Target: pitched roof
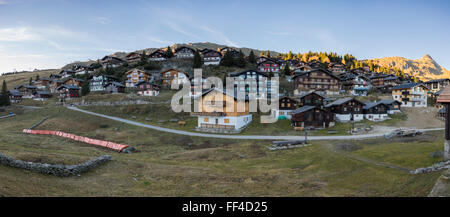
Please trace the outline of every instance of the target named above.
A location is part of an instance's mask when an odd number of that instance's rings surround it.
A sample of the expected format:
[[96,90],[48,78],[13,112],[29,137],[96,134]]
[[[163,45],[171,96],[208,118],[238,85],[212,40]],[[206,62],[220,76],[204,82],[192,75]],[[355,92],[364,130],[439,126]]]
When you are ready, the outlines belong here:
[[315,69],[303,72],[297,72],[295,71],[293,78],[298,77],[296,76],[301,76],[312,73],[313,72],[315,72],[320,71],[325,73],[336,79],[340,80],[337,76],[333,75],[330,71],[320,68],[316,69]]
[[402,104],[398,101],[396,100],[381,100],[378,102],[382,103],[386,105],[390,105],[394,103],[398,104]]
[[231,77],[235,77],[250,71],[257,72],[255,73],[260,74],[266,77],[268,77],[268,75],[264,73],[257,70],[255,70],[249,69],[251,70],[246,70],[239,72],[233,72],[229,73],[230,78]]
[[398,89],[407,89],[420,85],[424,85],[421,83],[406,83],[404,84],[398,85],[392,88],[393,90]]
[[[202,97],[207,94],[208,94],[213,91],[217,91],[222,93],[231,97],[234,97],[232,98],[236,101],[238,100],[237,97],[238,96],[232,96],[235,94],[231,95],[226,92],[226,91],[218,89],[219,88],[212,88],[208,89],[202,92],[203,93],[199,96],[197,97]],[[247,95],[246,97],[245,95],[245,101],[248,101],[249,100]]]
[[293,115],[305,112],[315,108],[315,106],[304,106],[299,108],[298,108],[290,113]]
[[378,102],[370,102],[366,103],[363,107],[363,109],[369,109],[379,105],[383,105],[388,107],[389,106],[385,104],[380,102],[380,101]]
[[47,91],[36,91],[35,93],[39,94],[40,95],[51,95],[51,93]]
[[426,82],[423,83],[432,83],[444,81],[450,81],[450,79],[444,78],[445,79],[440,79],[430,80]]
[[70,89],[74,89],[79,90],[82,88],[76,86],[68,85],[62,85],[58,87],[57,90],[64,88]]
[[315,94],[325,99],[326,97],[318,92],[314,90],[301,94],[298,98],[300,99],[306,96],[314,93]]
[[447,85],[443,90],[441,94],[438,96],[437,101],[439,103],[450,103],[450,85]]
[[124,87],[125,89],[125,85],[122,84],[118,82],[112,81],[114,82],[109,82],[104,85],[104,87],[108,86],[108,85],[112,84],[119,87]]
[[341,98],[326,105],[325,106],[325,107],[329,107],[337,105],[340,105],[349,101],[354,100],[361,103],[361,104],[365,104],[355,99],[350,97],[345,97],[347,98]]

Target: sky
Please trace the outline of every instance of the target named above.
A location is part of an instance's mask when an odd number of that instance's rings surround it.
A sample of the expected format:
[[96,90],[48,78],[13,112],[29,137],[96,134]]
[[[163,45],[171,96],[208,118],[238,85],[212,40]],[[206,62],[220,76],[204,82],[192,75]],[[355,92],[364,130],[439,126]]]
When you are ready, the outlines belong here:
[[118,51],[130,52],[139,49],[157,47],[166,47],[175,43],[211,42],[231,46],[270,50],[287,53],[289,50],[295,53],[313,51],[336,52],[343,55],[349,53],[360,59],[394,56],[416,59],[428,54],[442,66],[450,70],[450,1],[427,0],[421,1],[374,0],[370,1],[323,1],[263,0],[245,1],[191,0],[159,1],[131,0],[125,1],[107,0],[0,0],[0,73],[5,72],[51,68],[58,68],[74,61],[94,60]]

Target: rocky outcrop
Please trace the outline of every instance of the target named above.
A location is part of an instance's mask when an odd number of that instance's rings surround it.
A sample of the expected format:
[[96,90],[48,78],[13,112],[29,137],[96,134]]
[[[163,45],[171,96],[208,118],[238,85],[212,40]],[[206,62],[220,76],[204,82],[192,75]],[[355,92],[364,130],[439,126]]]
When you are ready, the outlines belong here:
[[14,160],[13,158],[0,154],[0,163],[3,165],[18,168],[40,173],[53,175],[57,176],[64,177],[79,175],[107,162],[111,160],[111,156],[107,155],[101,156],[83,163],[75,165],[57,165],[38,163],[22,161],[23,160]]

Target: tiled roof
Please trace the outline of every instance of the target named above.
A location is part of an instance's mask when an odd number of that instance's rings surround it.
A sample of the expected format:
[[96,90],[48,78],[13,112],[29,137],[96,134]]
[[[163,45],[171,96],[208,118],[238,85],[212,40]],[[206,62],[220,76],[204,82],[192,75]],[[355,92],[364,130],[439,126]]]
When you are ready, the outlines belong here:
[[293,111],[292,114],[293,115],[300,113],[303,113],[304,112],[312,109],[316,107],[314,106],[304,106],[302,107],[301,107]]

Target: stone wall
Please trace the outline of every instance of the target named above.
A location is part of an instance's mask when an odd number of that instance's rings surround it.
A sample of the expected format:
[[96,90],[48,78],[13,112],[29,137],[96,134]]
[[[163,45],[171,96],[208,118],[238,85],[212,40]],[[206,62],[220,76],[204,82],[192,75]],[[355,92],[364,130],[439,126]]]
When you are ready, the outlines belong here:
[[421,168],[419,168],[415,170],[410,171],[411,174],[420,174],[434,172],[446,169],[450,169],[450,161],[445,161],[443,162],[437,163],[429,167]]
[[111,156],[107,155],[101,156],[83,163],[75,165],[57,165],[37,163],[31,162],[27,162],[20,160],[14,160],[13,158],[0,154],[0,163],[3,165],[27,170],[40,173],[53,175],[62,177],[66,177],[70,176],[79,175],[92,169],[111,160]]

